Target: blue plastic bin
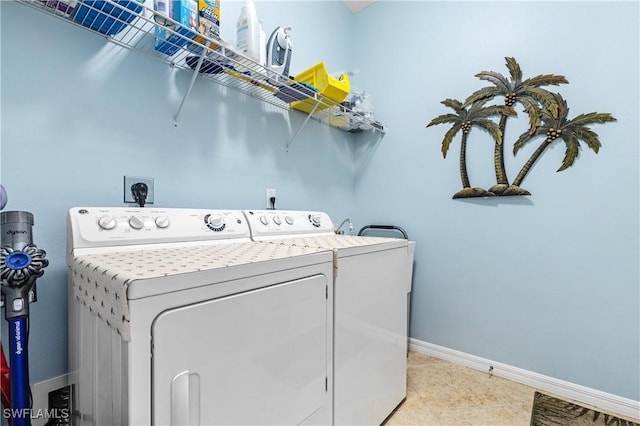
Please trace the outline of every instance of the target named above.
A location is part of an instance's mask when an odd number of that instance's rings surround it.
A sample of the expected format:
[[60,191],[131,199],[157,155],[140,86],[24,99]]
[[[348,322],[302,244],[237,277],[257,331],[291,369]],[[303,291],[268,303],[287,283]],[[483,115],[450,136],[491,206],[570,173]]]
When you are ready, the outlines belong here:
[[[142,11],[143,7],[141,3],[137,1],[121,0],[113,0],[113,2],[109,2],[102,0],[85,0],[78,3],[73,16],[74,20],[82,25],[106,35],[115,35],[121,31]],[[116,3],[117,5],[111,4]]]
[[156,24],[155,31],[155,49],[164,54],[170,56],[174,54],[191,39],[196,36],[198,28],[198,0],[175,0],[173,3],[173,19],[180,24],[174,27],[175,34],[164,27]]

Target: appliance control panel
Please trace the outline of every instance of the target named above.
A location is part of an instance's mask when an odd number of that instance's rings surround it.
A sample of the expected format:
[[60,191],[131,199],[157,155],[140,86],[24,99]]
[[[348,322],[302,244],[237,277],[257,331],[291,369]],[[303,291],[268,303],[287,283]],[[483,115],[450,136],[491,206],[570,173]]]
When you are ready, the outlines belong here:
[[69,248],[118,246],[144,244],[239,239],[250,240],[249,226],[242,211],[226,210],[166,208],[168,209],[119,207],[75,207],[68,212],[68,235],[72,244]]
[[254,240],[264,238],[283,237],[288,237],[293,235],[310,234],[334,234],[334,225],[327,213],[322,212],[306,211],[268,210],[245,210],[244,213],[249,224],[251,235]]

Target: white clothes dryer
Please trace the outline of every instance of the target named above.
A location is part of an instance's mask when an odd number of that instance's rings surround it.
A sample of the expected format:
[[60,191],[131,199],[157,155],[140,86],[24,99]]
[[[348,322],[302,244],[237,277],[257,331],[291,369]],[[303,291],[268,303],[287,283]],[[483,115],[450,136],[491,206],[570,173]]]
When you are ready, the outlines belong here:
[[249,223],[253,240],[267,244],[301,248],[319,248],[332,250],[334,254],[334,329],[333,388],[334,425],[368,425],[381,424],[406,397],[408,333],[408,298],[411,288],[414,243],[405,239],[336,235],[333,222],[325,212],[255,210],[244,212]]
[[68,211],[69,318],[69,367],[73,392],[73,424],[107,425],[332,424],[332,328],[333,270],[332,251],[324,249],[257,244],[250,241],[248,225],[241,211],[83,207]]

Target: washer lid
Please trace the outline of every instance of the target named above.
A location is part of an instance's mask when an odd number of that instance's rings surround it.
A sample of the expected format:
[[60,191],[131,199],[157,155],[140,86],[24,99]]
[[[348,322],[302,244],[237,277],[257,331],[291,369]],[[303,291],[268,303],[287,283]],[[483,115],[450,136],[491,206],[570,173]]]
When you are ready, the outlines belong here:
[[408,246],[408,240],[394,238],[372,237],[341,235],[327,235],[309,236],[272,240],[267,243],[274,244],[290,245],[296,247],[310,247],[336,250],[338,257],[362,254]]

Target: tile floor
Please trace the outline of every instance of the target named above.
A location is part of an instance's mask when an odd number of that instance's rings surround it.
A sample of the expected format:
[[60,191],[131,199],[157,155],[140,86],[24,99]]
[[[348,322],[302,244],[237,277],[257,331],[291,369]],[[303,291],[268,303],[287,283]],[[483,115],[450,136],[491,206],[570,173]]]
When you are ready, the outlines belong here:
[[407,396],[405,400],[385,422],[385,426],[400,425],[432,426],[488,425],[529,426],[534,393],[535,389],[498,377],[489,377],[488,374],[415,352],[410,352],[408,362],[408,373]]

